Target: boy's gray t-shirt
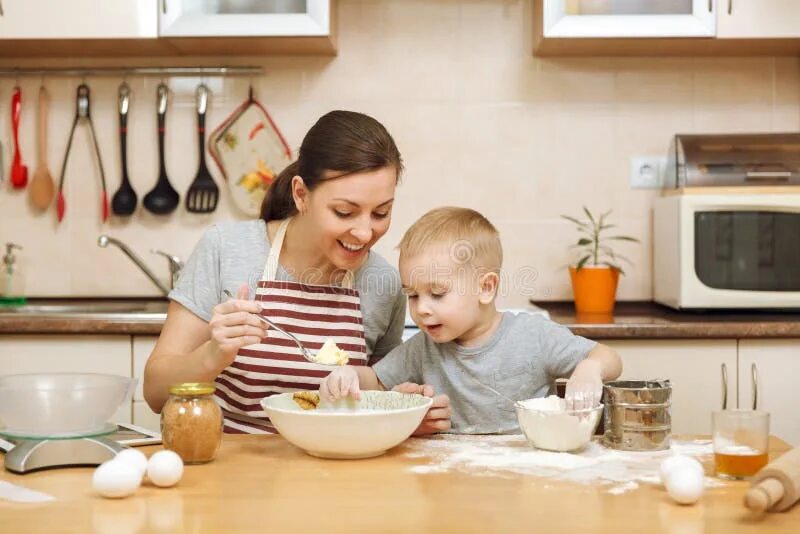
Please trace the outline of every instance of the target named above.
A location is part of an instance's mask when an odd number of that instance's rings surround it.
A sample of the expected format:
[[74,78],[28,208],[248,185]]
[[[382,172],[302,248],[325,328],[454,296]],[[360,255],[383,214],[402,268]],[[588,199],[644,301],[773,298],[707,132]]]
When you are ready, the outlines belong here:
[[[169,294],[169,298],[179,303],[204,320],[209,321],[213,314],[213,308],[228,297],[222,292],[224,288],[235,294],[242,283],[246,283],[253,289],[262,275],[270,248],[265,222],[260,220],[222,222],[212,225],[200,239],[184,267],[175,288]],[[402,291],[398,272],[376,253],[370,252],[363,266],[355,273],[354,286],[360,294],[368,356],[372,361],[383,356],[401,343],[405,320],[406,298]],[[277,280],[293,281],[292,276],[279,265],[276,275]]]
[[[451,432],[466,434],[509,433],[520,432],[514,406],[509,400],[517,401],[548,395],[555,379],[568,377],[580,361],[586,357],[597,342],[572,334],[569,329],[543,317],[525,313],[504,312],[498,329],[489,341],[481,347],[465,348],[453,342],[437,344],[422,331],[393,350],[373,367],[381,383],[388,389],[405,382],[434,385],[436,394],[448,394],[453,412]],[[508,399],[504,399],[489,388],[496,390]]]

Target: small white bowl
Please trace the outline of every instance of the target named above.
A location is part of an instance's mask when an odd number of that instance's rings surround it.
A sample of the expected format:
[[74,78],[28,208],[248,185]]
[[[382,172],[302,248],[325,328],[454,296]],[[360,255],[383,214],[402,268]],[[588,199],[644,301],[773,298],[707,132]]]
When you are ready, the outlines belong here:
[[261,405],[277,430],[286,440],[313,456],[337,459],[357,459],[378,456],[407,439],[420,424],[432,403],[432,399],[421,395],[386,391],[361,391],[361,401],[344,400],[331,404],[323,400],[317,410],[303,410],[292,399],[292,393],[278,394],[261,400]]
[[545,450],[561,452],[576,451],[585,447],[591,440],[598,425],[603,412],[603,404],[588,409],[559,411],[543,410],[527,407],[521,403],[516,403],[516,408],[519,424],[528,441],[536,448]]

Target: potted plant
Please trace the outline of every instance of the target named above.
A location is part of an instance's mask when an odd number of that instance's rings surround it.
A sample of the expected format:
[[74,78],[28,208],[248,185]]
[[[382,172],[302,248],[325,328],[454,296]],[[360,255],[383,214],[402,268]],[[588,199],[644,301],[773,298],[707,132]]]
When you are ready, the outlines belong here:
[[619,262],[631,263],[629,259],[615,252],[608,242],[619,241],[639,242],[635,238],[623,235],[606,235],[615,225],[606,222],[611,210],[596,217],[584,206],[585,220],[562,214],[562,217],[576,225],[580,238],[571,248],[577,248],[579,260],[569,267],[571,281],[574,294],[575,305],[577,313],[602,314],[609,314],[613,312],[619,275],[625,274]]

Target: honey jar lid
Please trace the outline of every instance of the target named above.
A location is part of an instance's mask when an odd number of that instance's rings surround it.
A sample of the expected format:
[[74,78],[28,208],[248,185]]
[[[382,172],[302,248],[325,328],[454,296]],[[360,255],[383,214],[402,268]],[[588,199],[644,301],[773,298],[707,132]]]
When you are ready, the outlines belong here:
[[213,394],[215,390],[215,385],[212,383],[182,383],[170,386],[169,393],[173,395],[190,396],[206,395]]

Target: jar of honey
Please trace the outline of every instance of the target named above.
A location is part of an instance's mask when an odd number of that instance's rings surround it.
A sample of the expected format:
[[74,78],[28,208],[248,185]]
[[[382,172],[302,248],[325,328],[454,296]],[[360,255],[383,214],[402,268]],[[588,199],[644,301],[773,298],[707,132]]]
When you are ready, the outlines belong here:
[[222,411],[213,396],[216,387],[210,383],[182,383],[170,387],[169,391],[170,395],[161,412],[161,426],[162,440],[164,448],[176,452],[186,464],[206,463],[214,459],[221,444],[223,422]]

